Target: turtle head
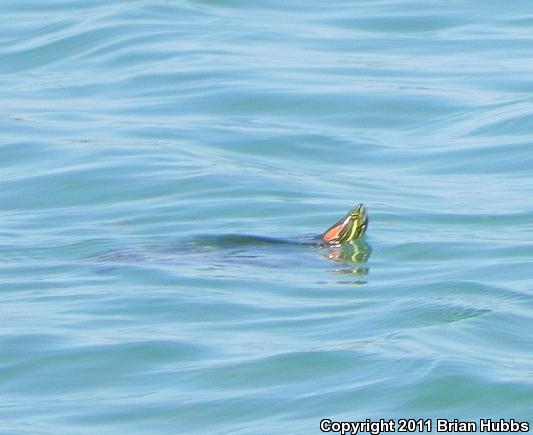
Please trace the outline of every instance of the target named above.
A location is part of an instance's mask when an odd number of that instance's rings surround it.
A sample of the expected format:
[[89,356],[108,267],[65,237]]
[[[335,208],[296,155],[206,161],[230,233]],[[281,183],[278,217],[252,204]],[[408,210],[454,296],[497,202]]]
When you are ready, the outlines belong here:
[[323,234],[322,239],[323,242],[329,245],[336,245],[355,240],[364,235],[368,222],[365,206],[362,204],[358,204],[355,208],[349,211],[345,216],[332,226]]

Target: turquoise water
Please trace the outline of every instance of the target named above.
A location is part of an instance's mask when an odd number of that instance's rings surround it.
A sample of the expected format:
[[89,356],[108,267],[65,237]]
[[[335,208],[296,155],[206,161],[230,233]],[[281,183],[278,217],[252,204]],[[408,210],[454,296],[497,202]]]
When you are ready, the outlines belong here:
[[[67,1],[3,0],[0,6],[0,433],[318,433],[321,418],[350,421],[385,418],[500,418],[533,421],[533,14],[530,2],[405,1],[313,2],[210,0]],[[367,205],[370,221],[365,243],[354,256],[337,258],[327,250],[297,243],[323,230],[359,201]],[[252,236],[268,236],[295,243],[269,243]]]

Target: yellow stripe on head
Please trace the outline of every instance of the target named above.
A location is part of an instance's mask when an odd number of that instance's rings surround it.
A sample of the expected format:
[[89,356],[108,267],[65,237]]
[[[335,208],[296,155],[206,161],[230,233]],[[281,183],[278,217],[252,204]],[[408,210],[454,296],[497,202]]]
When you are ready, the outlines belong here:
[[339,221],[327,230],[322,238],[324,242],[331,245],[344,243],[355,240],[363,235],[366,230],[368,220],[365,208],[363,204],[358,204],[355,208],[349,211],[344,218]]

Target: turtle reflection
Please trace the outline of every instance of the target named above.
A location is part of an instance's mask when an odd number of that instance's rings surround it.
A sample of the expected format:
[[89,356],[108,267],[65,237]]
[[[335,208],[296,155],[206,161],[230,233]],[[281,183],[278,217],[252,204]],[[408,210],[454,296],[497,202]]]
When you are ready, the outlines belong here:
[[343,263],[345,267],[342,267],[334,270],[335,273],[344,274],[367,275],[369,270],[366,264],[371,254],[371,247],[363,240],[357,240],[344,243],[340,245],[330,246],[328,251],[327,258],[338,263]]

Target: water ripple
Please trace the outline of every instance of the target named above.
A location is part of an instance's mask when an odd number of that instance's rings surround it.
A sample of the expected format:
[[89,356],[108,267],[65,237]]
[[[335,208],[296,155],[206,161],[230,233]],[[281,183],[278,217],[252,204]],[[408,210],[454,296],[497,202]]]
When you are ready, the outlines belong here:
[[[173,433],[186,426],[190,433],[316,432],[321,418],[355,419],[376,418],[531,418],[531,361],[533,225],[531,136],[533,75],[531,18],[527,2],[471,4],[389,0],[306,4],[276,1],[140,0],[134,2],[5,0],[0,7],[4,19],[0,31],[0,104],[0,290],[2,317],[0,348],[0,415],[5,433],[77,433],[92,429],[110,433]],[[358,201],[367,204],[370,218],[365,250],[342,259],[323,248],[300,243],[324,231]]]

